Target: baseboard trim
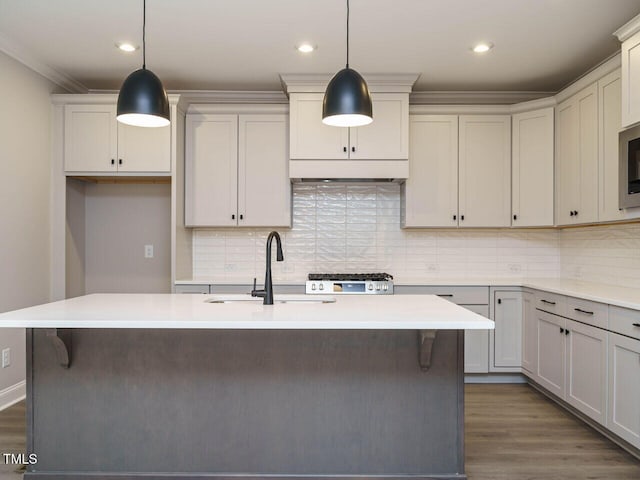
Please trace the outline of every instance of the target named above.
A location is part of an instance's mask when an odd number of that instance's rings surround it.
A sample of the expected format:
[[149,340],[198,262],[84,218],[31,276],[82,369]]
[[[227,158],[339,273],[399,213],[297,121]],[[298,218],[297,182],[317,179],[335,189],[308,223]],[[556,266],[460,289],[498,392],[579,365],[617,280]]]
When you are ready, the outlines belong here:
[[4,389],[0,391],[0,411],[5,409],[26,398],[26,381],[24,380],[20,382]]
[[528,382],[525,376],[519,373],[488,373],[486,374],[465,374],[464,383],[469,384],[479,383],[486,384],[505,384],[509,383],[514,384],[524,384]]

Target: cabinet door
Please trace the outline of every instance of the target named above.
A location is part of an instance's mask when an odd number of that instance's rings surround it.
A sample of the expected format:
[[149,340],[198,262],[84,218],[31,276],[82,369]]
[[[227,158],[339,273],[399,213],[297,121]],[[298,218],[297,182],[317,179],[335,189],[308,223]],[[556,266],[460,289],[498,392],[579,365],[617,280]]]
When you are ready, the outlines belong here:
[[570,320],[567,320],[565,333],[569,332],[566,336],[567,367],[566,376],[566,401],[585,414],[604,425],[606,421],[607,352],[607,331]]
[[373,110],[373,123],[362,127],[350,128],[350,159],[382,160],[407,159],[409,154],[409,127],[408,94],[378,93],[372,94]]
[[523,308],[523,325],[522,329],[523,333],[522,342],[522,367],[525,373],[530,376],[534,376],[537,363],[537,324],[536,315],[534,294],[530,292],[523,292],[522,296]]
[[479,115],[475,116],[459,116],[459,201],[460,227],[493,227],[510,226],[511,200],[511,117],[507,115],[488,116]]
[[597,84],[592,84],[558,106],[557,131],[557,196],[558,200],[557,215],[557,224],[567,224],[588,223],[597,221],[598,209],[598,123]]
[[458,116],[432,115],[413,115],[410,119],[409,177],[402,187],[404,222],[404,227],[455,227],[458,223]]
[[523,315],[522,298],[522,292],[508,291],[494,291],[494,316],[495,328],[491,334],[493,337],[493,356],[491,364],[492,371],[514,371],[519,372],[521,368],[522,338],[522,319]]
[[349,129],[340,127],[328,126],[322,123],[322,105],[324,93],[291,93],[290,98],[290,159],[348,159]]
[[237,224],[237,115],[189,114],[187,117],[186,128],[185,165],[185,222],[187,226],[233,226]]
[[512,119],[513,132],[512,157],[512,225],[520,227],[539,226],[552,226],[554,222],[554,111],[552,107],[514,115]]
[[65,110],[64,167],[66,172],[117,172],[117,132],[116,105],[66,105]]
[[153,128],[132,126],[124,124],[118,122],[118,172],[151,172],[166,173],[171,171],[171,126]]
[[626,128],[640,121],[640,89],[637,87],[640,83],[640,31],[623,42],[621,50],[622,56],[622,106],[623,106],[621,118],[623,127]]
[[537,365],[535,376],[536,381],[542,386],[560,398],[564,398],[565,386],[565,320],[564,318],[536,310],[538,342]]
[[[488,373],[489,369],[489,330],[465,330],[464,335],[465,346],[464,347],[464,373]],[[484,305],[463,306],[463,307],[478,314],[489,318],[488,306]]]
[[287,136],[288,124],[286,115],[240,115],[238,123],[238,226],[280,226],[291,227],[291,185],[288,173]]
[[640,447],[640,341],[609,332],[609,355],[608,402],[607,428],[639,449]]
[[621,129],[621,77],[620,70],[616,70],[600,80],[598,84],[599,120],[599,221],[611,221],[628,219],[640,217],[640,208],[619,209],[619,133]]

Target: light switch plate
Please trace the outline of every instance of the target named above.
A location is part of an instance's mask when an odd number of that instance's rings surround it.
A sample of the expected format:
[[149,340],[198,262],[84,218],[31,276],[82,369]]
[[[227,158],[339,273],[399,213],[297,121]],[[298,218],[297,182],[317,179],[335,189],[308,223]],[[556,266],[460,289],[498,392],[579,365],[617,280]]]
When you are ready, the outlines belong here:
[[153,258],[154,256],[154,246],[152,245],[145,245],[144,248],[144,257],[147,258]]
[[7,348],[2,350],[2,368],[6,368],[10,366],[11,362],[10,361],[10,348]]

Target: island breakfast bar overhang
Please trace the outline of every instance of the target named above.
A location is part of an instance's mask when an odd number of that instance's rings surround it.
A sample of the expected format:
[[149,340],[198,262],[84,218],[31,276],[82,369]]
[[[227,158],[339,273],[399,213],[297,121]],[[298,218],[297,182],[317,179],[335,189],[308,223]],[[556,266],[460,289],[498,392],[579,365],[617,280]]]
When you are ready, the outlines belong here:
[[199,478],[307,478],[464,479],[464,454],[463,329],[493,329],[492,321],[432,295],[358,297],[344,296],[310,302],[303,296],[276,297],[276,305],[265,306],[242,295],[217,298],[200,295],[143,294],[96,294],[0,314],[0,327],[27,327],[27,454],[35,454],[38,462],[27,466],[26,478],[68,479]]

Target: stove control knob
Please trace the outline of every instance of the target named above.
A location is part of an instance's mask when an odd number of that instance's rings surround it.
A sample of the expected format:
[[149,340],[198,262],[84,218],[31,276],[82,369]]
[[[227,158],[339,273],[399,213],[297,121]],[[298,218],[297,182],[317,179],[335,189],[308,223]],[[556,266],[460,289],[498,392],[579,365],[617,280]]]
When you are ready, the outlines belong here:
[[324,290],[324,284],[320,283],[322,284],[319,284],[319,290]]
[[314,291],[316,290],[316,285],[314,282],[311,286],[311,290]]
[[373,290],[373,286],[370,282],[370,284],[368,284],[368,290],[371,291]]
[[376,284],[376,291],[380,291],[381,289],[381,288],[380,284]]
[[388,291],[388,285],[386,284],[383,285],[383,290],[386,291]]

